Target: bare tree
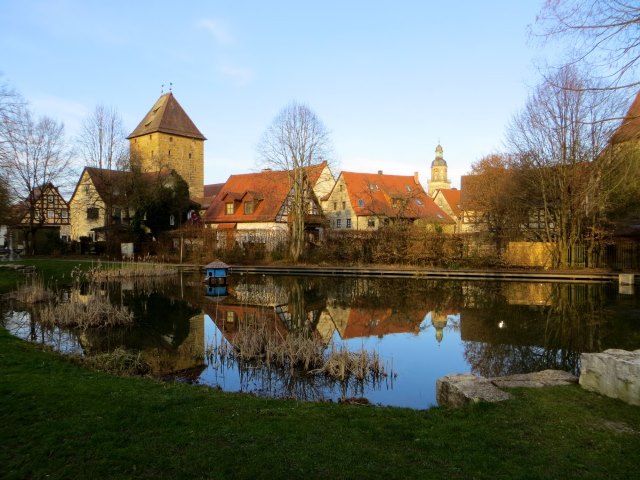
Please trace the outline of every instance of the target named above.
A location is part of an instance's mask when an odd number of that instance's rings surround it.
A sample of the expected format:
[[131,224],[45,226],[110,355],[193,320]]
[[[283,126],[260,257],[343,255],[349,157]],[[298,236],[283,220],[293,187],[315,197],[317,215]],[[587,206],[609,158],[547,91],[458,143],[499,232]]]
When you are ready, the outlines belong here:
[[[548,39],[566,39],[572,47],[569,53],[569,63],[579,63],[590,70],[599,72],[604,82],[598,88],[616,89],[629,88],[636,90],[640,83],[637,76],[637,68],[640,57],[640,6],[636,1],[622,0],[546,0],[541,12],[537,17],[534,33]],[[582,88],[594,88],[591,84]]]
[[521,190],[520,200],[528,210],[528,216],[536,218],[535,227],[530,232],[551,245],[554,264],[559,267],[573,264],[570,255],[573,247],[586,241],[598,241],[596,233],[603,220],[607,198],[625,178],[619,176],[626,167],[621,156],[606,153],[615,125],[610,122],[598,122],[599,118],[611,118],[611,112],[619,107],[611,104],[611,97],[605,91],[584,89],[591,82],[574,67],[565,67],[540,85],[529,99],[523,111],[514,117],[508,132],[508,143],[513,150],[522,183],[517,187]]
[[304,241],[305,217],[311,205],[310,197],[314,195],[307,177],[306,169],[329,158],[331,151],[329,133],[321,121],[309,107],[303,104],[292,102],[281,111],[265,132],[258,146],[258,151],[263,163],[275,169],[287,171],[291,189],[288,208],[288,214],[290,233],[290,255],[295,262],[302,254],[304,247]]
[[0,171],[6,182],[11,196],[17,199],[22,199],[28,213],[28,221],[26,240],[28,251],[32,252],[34,235],[42,224],[42,220],[38,221],[36,213],[37,193],[39,189],[50,183],[60,185],[70,176],[71,152],[65,141],[64,125],[46,116],[36,120],[26,107],[20,105],[9,119],[0,124],[0,136],[3,146],[3,152],[0,161]]
[[113,108],[102,105],[97,105],[92,113],[85,119],[77,140],[79,151],[86,165],[104,169],[126,170],[129,166],[128,157],[128,145],[122,120],[117,111]]
[[497,253],[501,253],[504,247],[504,242],[517,237],[525,216],[522,204],[518,200],[518,172],[514,167],[512,159],[506,154],[495,153],[486,156],[471,165],[471,178],[466,177],[464,192],[466,206],[475,212],[491,237],[495,244]]

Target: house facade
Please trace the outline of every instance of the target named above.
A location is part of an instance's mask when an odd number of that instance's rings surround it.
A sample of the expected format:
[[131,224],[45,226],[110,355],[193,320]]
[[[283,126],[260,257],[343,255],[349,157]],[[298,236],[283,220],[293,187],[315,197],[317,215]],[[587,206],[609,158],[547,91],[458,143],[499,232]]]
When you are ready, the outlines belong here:
[[57,236],[64,241],[68,241],[70,234],[70,207],[59,192],[58,188],[51,183],[47,184],[34,190],[29,197],[18,206],[19,220],[16,226],[16,230],[22,230],[29,229],[32,225],[38,229],[45,229],[58,232]]
[[86,167],[83,171],[70,200],[71,222],[71,240],[78,241],[82,237],[87,237],[94,241],[104,240],[104,229],[113,225],[128,225],[135,212],[129,206],[129,172]]
[[453,188],[448,189],[437,189],[432,196],[435,204],[447,213],[455,223],[455,233],[460,233],[462,230],[462,212],[460,204],[461,194],[460,190]]

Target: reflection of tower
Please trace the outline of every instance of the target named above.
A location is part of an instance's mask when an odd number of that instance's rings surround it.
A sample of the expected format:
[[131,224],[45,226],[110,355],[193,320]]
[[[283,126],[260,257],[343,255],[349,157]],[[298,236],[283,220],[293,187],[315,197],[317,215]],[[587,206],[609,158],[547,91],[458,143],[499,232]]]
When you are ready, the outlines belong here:
[[435,335],[437,342],[440,343],[442,342],[444,331],[444,329],[447,325],[448,320],[448,316],[445,314],[433,311],[429,313],[431,313],[431,322],[434,327],[436,332]]
[[431,197],[435,194],[436,190],[443,189],[451,189],[451,181],[447,178],[448,172],[447,164],[443,157],[443,150],[442,145],[438,144],[435,151],[437,155],[431,164],[431,177],[428,183],[428,193]]

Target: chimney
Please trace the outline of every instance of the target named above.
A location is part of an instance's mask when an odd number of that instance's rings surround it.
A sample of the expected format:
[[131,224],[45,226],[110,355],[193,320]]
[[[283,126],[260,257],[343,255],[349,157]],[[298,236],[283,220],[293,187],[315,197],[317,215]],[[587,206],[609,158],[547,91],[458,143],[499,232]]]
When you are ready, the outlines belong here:
[[383,171],[382,170],[378,170],[378,175],[382,175],[383,173]]
[[419,185],[419,172],[414,172],[414,183],[417,185]]

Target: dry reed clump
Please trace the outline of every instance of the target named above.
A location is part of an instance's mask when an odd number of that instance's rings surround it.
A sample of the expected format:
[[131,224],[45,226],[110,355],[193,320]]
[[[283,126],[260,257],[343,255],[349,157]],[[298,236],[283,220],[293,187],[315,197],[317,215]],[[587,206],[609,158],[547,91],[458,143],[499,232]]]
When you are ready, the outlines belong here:
[[76,300],[66,303],[55,303],[51,302],[42,309],[40,313],[40,323],[46,326],[51,326],[55,325],[70,328],[78,327],[82,329],[111,327],[129,325],[134,322],[134,315],[125,306],[115,306],[111,304],[108,297],[104,297],[96,294],[93,294],[88,296],[88,301],[82,302]]
[[54,296],[53,292],[46,288],[43,279],[38,276],[32,276],[30,281],[18,287],[14,294],[15,298],[22,303],[31,304],[43,302],[51,300]]
[[261,361],[268,365],[283,368],[299,369],[310,374],[323,374],[330,378],[343,381],[354,377],[357,381],[379,380],[387,376],[381,358],[377,352],[371,353],[364,349],[357,352],[351,352],[344,345],[337,349],[333,343],[327,353],[321,338],[301,333],[290,333],[285,337],[275,330],[269,329],[266,322],[242,322],[234,336],[232,348],[223,339],[219,345],[206,347],[206,356],[211,360],[215,358],[223,361],[230,356],[245,361]]
[[275,330],[269,329],[266,322],[255,321],[257,322],[244,322],[239,325],[239,329],[234,338],[235,355],[242,360],[262,361],[269,365],[293,368],[300,368],[306,371],[321,367],[323,360],[323,347],[321,342],[314,338],[303,334],[289,334],[285,337]]
[[133,353],[128,351],[121,347],[118,347],[112,352],[98,354],[85,357],[81,360],[82,364],[90,368],[97,370],[119,375],[143,375],[148,374],[151,370],[149,363],[144,358],[143,354],[140,352]]
[[379,379],[385,377],[386,373],[378,352],[369,352],[363,348],[360,351],[350,352],[344,344],[337,349],[332,342],[330,351],[323,366],[319,371],[334,379],[344,380],[351,377],[361,381],[368,378],[375,379]]
[[172,276],[178,274],[178,269],[157,263],[145,262],[121,262],[120,264],[103,266],[101,264],[92,268],[86,272],[86,277],[92,281],[103,281],[113,279],[128,279],[146,277],[151,277]]

